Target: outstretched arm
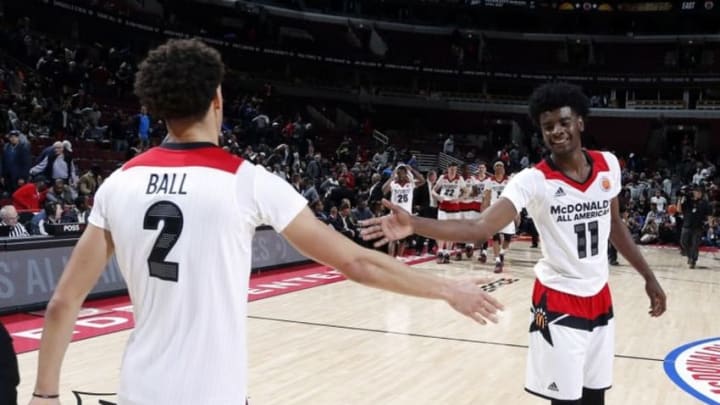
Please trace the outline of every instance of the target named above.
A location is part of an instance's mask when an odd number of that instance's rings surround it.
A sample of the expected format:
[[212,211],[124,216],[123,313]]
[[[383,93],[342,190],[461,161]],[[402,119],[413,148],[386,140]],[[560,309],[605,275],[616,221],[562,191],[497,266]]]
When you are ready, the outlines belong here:
[[[83,302],[88,294],[99,278],[114,250],[114,246],[109,232],[94,225],[90,224],[79,239],[64,270],[53,295],[47,307],[40,346],[38,365],[38,372],[34,392],[41,395],[57,395],[59,390],[59,383],[61,363],[71,339],[76,318]],[[36,399],[31,403],[56,404],[58,400]]]
[[410,215],[400,207],[384,199],[383,204],[392,211],[391,215],[361,221],[360,225],[364,227],[361,233],[365,240],[381,239],[375,245],[380,246],[390,241],[404,238],[415,233],[426,237],[450,241],[460,241],[475,240],[484,241],[489,239],[499,230],[514,220],[517,215],[517,211],[514,205],[507,198],[502,198],[484,211],[476,221],[466,220],[448,220],[440,221],[433,219],[419,217]]
[[[406,265],[387,255],[364,248],[325,226],[316,219],[306,207],[285,229],[282,234],[289,242],[305,255],[339,270],[350,279],[362,284],[398,293],[432,299],[444,299],[456,310],[484,325],[487,319],[496,323],[496,311],[503,306],[490,295],[481,290],[477,284],[489,280],[481,279],[460,281],[437,277],[431,274],[413,271]],[[334,246],[327,250],[326,246]]]
[[649,314],[655,317],[662,315],[666,309],[666,297],[660,285],[651,269],[634,242],[630,233],[627,227],[623,222],[619,212],[619,203],[617,198],[613,198],[611,205],[611,225],[610,240],[615,247],[645,279],[646,287],[645,285],[646,292],[651,302]]

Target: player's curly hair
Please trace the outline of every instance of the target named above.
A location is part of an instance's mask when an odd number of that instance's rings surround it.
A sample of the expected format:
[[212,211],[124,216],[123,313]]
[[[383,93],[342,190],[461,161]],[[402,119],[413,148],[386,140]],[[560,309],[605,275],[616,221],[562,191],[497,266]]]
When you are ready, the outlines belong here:
[[135,76],[134,91],[142,105],[146,106],[151,114],[166,120],[182,118],[201,118],[206,113],[218,87],[222,81],[224,74],[224,66],[218,51],[196,39],[173,39],[152,50],[141,64]]
[[590,111],[590,101],[579,86],[561,82],[553,82],[544,84],[536,88],[531,95],[528,102],[529,106],[529,113],[530,117],[535,124],[539,125],[540,115],[545,112],[568,106],[578,115],[582,117],[587,117]]

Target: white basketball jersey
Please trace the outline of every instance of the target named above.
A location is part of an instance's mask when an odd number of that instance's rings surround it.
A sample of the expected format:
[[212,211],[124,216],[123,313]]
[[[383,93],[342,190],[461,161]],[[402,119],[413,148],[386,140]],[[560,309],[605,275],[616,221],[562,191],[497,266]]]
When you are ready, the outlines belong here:
[[411,177],[409,181],[403,184],[393,181],[390,183],[391,193],[391,201],[396,204],[400,206],[408,212],[412,214],[412,210],[414,183]]
[[436,184],[436,187],[439,187],[438,195],[439,194],[449,199],[458,199],[461,194],[461,190],[465,188],[465,184],[464,180],[461,176],[457,176],[451,180],[445,175],[441,175]]
[[[471,176],[466,180],[466,184],[469,190],[467,196],[467,200],[475,202],[482,202],[483,200],[486,183],[487,178],[482,180],[475,176]],[[477,191],[477,195],[472,198],[472,193],[473,189]]]
[[490,190],[491,194],[490,205],[494,204],[501,196],[503,192],[509,181],[507,177],[502,178],[501,180],[497,180],[493,175],[486,180],[485,185],[485,189]]
[[543,258],[535,265],[535,272],[541,283],[553,289],[580,296],[592,296],[602,289],[608,279],[608,267],[607,252],[611,223],[611,202],[621,191],[621,170],[616,157],[609,152],[587,151],[587,155],[592,163],[592,171],[586,182],[579,183],[567,177],[548,160],[544,161],[532,168],[523,170],[512,179],[502,193],[502,197],[509,199],[518,211],[525,207],[533,219],[540,236]]
[[174,143],[155,148],[137,156],[111,175],[98,190],[89,222],[110,232],[115,246],[115,254],[132,300],[136,326],[127,343],[120,374],[119,400],[122,405],[154,404],[159,405],[244,404],[247,393],[246,314],[249,275],[251,270],[252,239],[257,225],[268,224],[280,233],[306,205],[306,200],[280,178],[209,143]]

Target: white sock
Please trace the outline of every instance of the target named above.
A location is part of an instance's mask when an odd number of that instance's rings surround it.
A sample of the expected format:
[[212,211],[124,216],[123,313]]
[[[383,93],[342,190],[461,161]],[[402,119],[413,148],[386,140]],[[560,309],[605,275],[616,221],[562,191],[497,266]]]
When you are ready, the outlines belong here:
[[495,257],[495,262],[499,263],[500,261],[500,257],[498,256],[499,257]]
[[500,255],[504,255],[505,254],[505,250],[503,249],[500,250]]
[[466,244],[466,247],[474,249],[474,244],[470,243]]

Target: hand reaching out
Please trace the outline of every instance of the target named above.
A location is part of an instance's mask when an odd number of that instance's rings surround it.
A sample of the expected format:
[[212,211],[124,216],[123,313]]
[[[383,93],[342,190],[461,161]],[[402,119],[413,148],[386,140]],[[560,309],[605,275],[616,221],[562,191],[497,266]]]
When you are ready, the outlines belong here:
[[376,248],[384,245],[391,241],[402,239],[415,233],[411,221],[411,215],[401,207],[383,198],[382,203],[386,208],[391,210],[391,214],[358,222],[361,227],[361,234],[364,240],[374,240],[379,239],[373,244]]
[[494,323],[498,322],[497,312],[504,309],[502,304],[488,293],[479,288],[481,285],[492,281],[492,279],[483,277],[479,277],[452,282],[447,299],[446,300],[456,311],[473,319],[480,324],[485,325],[489,321]]

